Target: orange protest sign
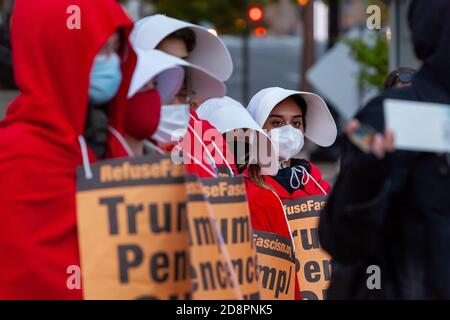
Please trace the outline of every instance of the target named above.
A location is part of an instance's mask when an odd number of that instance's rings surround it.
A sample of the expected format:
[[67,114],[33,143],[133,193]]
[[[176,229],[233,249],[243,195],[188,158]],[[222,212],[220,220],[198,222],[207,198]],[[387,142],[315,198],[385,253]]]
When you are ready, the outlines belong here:
[[189,176],[186,180],[188,221],[189,225],[190,257],[192,269],[193,299],[259,299],[259,289],[256,268],[256,254],[253,242],[244,182],[241,177],[204,179],[199,180],[195,177]]
[[295,279],[296,275],[294,251],[292,241],[281,236],[273,233],[255,230],[254,235],[255,244],[257,252],[259,276],[261,288],[261,300],[295,300]]
[[320,212],[326,204],[327,196],[313,196],[284,201],[283,204],[290,226],[295,245],[297,274],[300,286],[302,298],[309,300],[323,300],[329,285],[331,276],[332,262],[331,258],[320,246],[318,229]]
[[168,157],[142,157],[144,158],[122,159],[100,162],[92,166],[93,179],[86,179],[82,167],[78,170],[77,215],[84,299],[186,299],[190,297],[191,285],[189,277],[189,251],[186,214],[186,198],[182,166],[174,165]]

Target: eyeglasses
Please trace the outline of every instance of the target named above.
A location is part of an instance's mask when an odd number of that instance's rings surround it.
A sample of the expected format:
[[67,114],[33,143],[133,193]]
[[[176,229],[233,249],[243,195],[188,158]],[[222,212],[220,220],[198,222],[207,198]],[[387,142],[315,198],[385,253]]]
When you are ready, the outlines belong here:
[[414,75],[414,72],[408,71],[405,71],[401,72],[397,72],[394,76],[390,82],[388,87],[389,89],[394,87],[397,81],[398,81],[403,84],[410,84]]
[[400,72],[398,73],[397,73],[395,78],[399,80],[402,83],[407,84],[411,82],[414,74],[413,72]]
[[181,89],[177,95],[177,98],[184,103],[190,103],[191,98],[196,95],[195,91],[191,89],[192,77],[191,73],[185,67],[185,77],[182,88]]

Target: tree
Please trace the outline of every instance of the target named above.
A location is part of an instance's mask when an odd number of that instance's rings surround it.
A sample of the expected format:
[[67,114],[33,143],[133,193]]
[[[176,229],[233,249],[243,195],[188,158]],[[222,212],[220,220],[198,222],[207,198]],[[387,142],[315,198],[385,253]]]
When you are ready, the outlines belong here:
[[[220,33],[234,34],[242,32],[243,25],[238,23],[239,19],[246,19],[247,12],[243,7],[243,0],[191,0],[187,1],[173,0],[145,0],[146,2],[153,3],[156,7],[158,12],[183,20],[189,21],[197,24],[206,21],[212,23]],[[276,0],[248,0],[248,6],[255,5],[265,6],[272,2],[276,2]]]
[[385,78],[388,72],[388,42],[384,33],[378,32],[372,36],[370,43],[362,39],[355,39],[347,40],[346,43],[350,48],[352,55],[361,66],[361,70],[358,76],[360,84],[366,87],[374,87],[380,90],[382,90]]

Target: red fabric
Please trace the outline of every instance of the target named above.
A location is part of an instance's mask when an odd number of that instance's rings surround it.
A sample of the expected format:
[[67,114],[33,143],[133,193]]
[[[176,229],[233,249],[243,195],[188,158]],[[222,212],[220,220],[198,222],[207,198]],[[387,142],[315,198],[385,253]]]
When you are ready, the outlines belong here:
[[[128,97],[127,99],[130,84],[137,62],[137,56],[131,48],[131,45],[128,41],[123,57],[126,63],[122,63],[122,82],[115,99],[110,103],[109,110],[109,123],[123,138],[125,135],[125,120],[128,103]],[[108,136],[107,149],[105,154],[106,158],[114,158],[129,157],[130,155],[126,148],[121,141],[119,141],[117,137],[110,132]],[[119,15],[124,16],[131,25],[125,25],[125,36],[127,40],[132,29],[132,22],[126,14],[124,10],[120,7],[122,11]]]
[[[227,161],[236,176],[237,174],[237,168],[234,163],[234,159],[232,155],[229,151],[228,145],[220,132],[206,120],[200,120],[194,109],[191,109],[191,114],[194,119],[191,118],[189,125],[197,134],[202,140],[204,144],[211,154],[217,167],[218,167],[225,172],[229,172],[228,166],[225,164],[223,159],[213,146],[212,141],[215,143]],[[180,144],[183,150],[184,154],[185,171],[191,174],[195,174],[202,178],[213,177],[210,173],[197,164],[189,157],[188,153],[193,156],[212,172],[216,172],[215,171],[211,164],[204,146],[196,138],[192,130],[188,129],[187,133]]]
[[161,112],[161,99],[157,89],[153,89],[145,92],[136,93],[132,98],[128,100],[128,107],[125,115],[124,126],[126,132],[136,139],[140,140],[149,139],[156,131],[160,120]]
[[[275,196],[274,192],[259,187],[249,180],[246,181],[253,228],[256,230],[261,230],[279,234],[290,239],[289,231],[284,216],[284,211],[279,201],[294,199],[302,197],[318,195],[324,194],[311,178],[303,189],[295,191],[292,195],[278,183],[275,179],[270,176],[264,175],[264,181],[274,189],[279,198]],[[328,194],[332,191],[328,182],[322,180],[322,175],[317,167],[310,163],[311,167],[311,175],[317,182]],[[296,277],[296,301],[301,299],[300,289],[298,280]]]
[[[252,227],[255,230],[259,230],[274,233],[282,236],[288,239],[291,239],[291,235],[289,229],[282,204],[277,196],[273,191],[259,187],[247,178],[245,179]],[[301,299],[300,288],[297,276],[296,278],[295,297],[296,301]]]
[[[0,299],[82,299],[82,290],[68,290],[67,285],[67,268],[72,265],[79,266],[79,257],[76,222],[76,166],[83,162],[77,136],[83,134],[87,111],[89,76],[94,58],[107,39],[120,27],[124,27],[127,35],[131,30],[132,22],[115,0],[42,0],[38,1],[16,0],[13,15],[11,33],[15,78],[22,94],[9,107],[5,120],[0,122],[0,283]],[[123,112],[120,108],[123,104],[131,66],[124,67],[124,80],[117,99],[110,105],[111,125],[123,133],[121,125]],[[67,8],[75,4],[81,9],[81,30],[69,30]],[[116,141],[111,140],[108,153],[113,157],[126,154]],[[128,47],[127,56],[130,63],[134,60],[134,53]]]
[[[303,197],[319,195],[325,195],[312,179],[309,179],[308,183],[305,185],[304,190],[298,189],[292,195],[280,184],[276,180],[270,176],[264,176],[265,182],[273,188],[282,201],[287,200],[295,199]],[[331,191],[331,187],[329,183],[323,180],[320,170],[315,166],[311,163],[309,163],[311,166],[311,170],[310,174],[324,190],[328,195]]]

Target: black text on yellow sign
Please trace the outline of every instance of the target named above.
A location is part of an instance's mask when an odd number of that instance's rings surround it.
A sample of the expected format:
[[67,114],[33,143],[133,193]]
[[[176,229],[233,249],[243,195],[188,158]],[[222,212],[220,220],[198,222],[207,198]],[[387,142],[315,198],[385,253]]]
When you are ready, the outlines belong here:
[[331,257],[321,248],[319,238],[318,228],[321,211],[325,205],[327,200],[326,196],[313,196],[284,201],[283,204],[291,229],[296,251],[296,265],[297,273],[300,284],[302,298],[310,300],[321,300],[325,298],[331,277],[332,263]]
[[245,186],[241,178],[198,179],[192,176],[187,178],[186,187],[188,195],[188,210],[190,253],[192,268],[193,299],[259,299],[258,279],[255,249],[253,245],[248,208],[245,193]]
[[292,241],[276,234],[262,231],[254,230],[254,237],[258,260],[258,268],[261,290],[261,299],[268,300],[295,300],[295,279],[296,275],[294,251]]
[[89,299],[189,299],[191,295],[190,271],[186,211],[186,196],[182,169],[171,164],[169,158],[147,158],[131,159],[102,162],[92,166],[94,178],[89,180],[84,179],[81,168],[78,177],[77,211],[84,298]]

